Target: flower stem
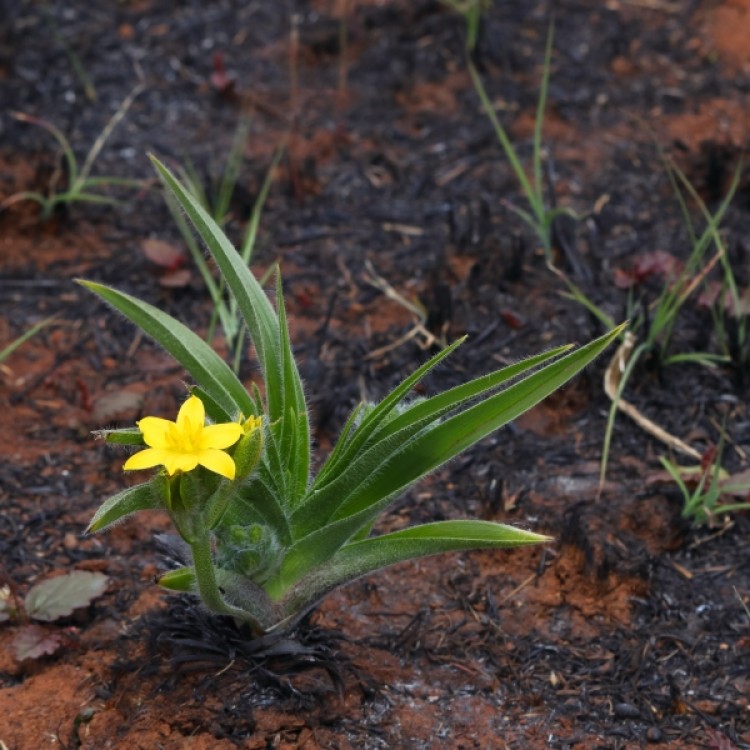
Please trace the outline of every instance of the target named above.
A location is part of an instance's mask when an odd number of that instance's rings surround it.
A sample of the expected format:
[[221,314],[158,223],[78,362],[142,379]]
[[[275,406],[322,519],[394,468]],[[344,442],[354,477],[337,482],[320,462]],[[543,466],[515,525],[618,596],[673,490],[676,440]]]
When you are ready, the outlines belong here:
[[253,630],[263,630],[256,620],[245,611],[227,603],[224,599],[217,583],[216,574],[211,546],[211,538],[209,534],[202,534],[191,544],[191,548],[196,579],[200,595],[205,605],[212,611],[218,614],[231,616],[250,625]]

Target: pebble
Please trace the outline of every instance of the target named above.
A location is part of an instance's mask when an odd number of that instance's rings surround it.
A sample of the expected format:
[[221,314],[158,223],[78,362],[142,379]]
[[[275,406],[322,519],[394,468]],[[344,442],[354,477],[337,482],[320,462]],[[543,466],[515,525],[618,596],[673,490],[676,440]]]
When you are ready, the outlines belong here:
[[659,742],[663,739],[663,734],[661,730],[657,727],[650,727],[646,732],[646,740],[649,742]]

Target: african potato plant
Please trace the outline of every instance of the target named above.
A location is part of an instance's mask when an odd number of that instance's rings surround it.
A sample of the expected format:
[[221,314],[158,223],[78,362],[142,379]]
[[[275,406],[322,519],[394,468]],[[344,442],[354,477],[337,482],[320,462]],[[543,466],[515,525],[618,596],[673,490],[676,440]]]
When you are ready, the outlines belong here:
[[106,500],[93,517],[88,530],[101,532],[135,511],[165,509],[191,552],[186,565],[163,575],[159,582],[166,588],[198,594],[208,609],[247,624],[254,635],[288,631],[330,591],[357,578],[400,561],[455,550],[514,547],[545,542],[549,537],[498,523],[476,520],[452,520],[430,523],[383,534],[372,533],[376,520],[415,482],[539,402],[586,366],[621,332],[620,327],[576,350],[564,346],[533,356],[420,401],[409,398],[415,385],[459,346],[463,338],[437,353],[378,403],[356,406],[331,453],[312,478],[310,427],[303,386],[292,352],[280,280],[277,275],[275,307],[223,232],[195,198],[165,166],[153,158],[157,172],[209,250],[244,319],[256,350],[265,388],[248,391],[226,363],[194,331],[153,306],[117,290],[89,281],[82,282],[161,345],[189,372],[194,384],[174,421],[147,415],[134,428],[103,432],[108,441],[141,447],[124,464],[126,470],[158,469],[149,479]]

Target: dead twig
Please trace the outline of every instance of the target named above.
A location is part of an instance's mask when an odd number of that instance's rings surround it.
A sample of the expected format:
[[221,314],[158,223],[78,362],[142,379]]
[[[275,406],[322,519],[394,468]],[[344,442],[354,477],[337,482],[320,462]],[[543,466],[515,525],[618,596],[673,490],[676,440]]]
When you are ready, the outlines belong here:
[[604,390],[608,397],[616,404],[616,408],[631,418],[642,429],[670,448],[700,461],[702,455],[696,450],[677,437],[671,434],[641,413],[634,405],[618,395],[621,379],[629,361],[636,343],[636,337],[630,332],[626,332],[623,340],[611,360],[604,374]]
[[422,340],[417,342],[421,349],[428,349],[434,345],[445,346],[445,343],[426,328],[426,314],[422,307],[408,300],[401,294],[387,281],[376,272],[369,259],[364,262],[367,272],[364,277],[366,282],[380,291],[386,296],[413,314],[416,319],[414,326],[405,334],[389,344],[372,351],[366,355],[365,359],[376,359],[395,349],[420,335]]

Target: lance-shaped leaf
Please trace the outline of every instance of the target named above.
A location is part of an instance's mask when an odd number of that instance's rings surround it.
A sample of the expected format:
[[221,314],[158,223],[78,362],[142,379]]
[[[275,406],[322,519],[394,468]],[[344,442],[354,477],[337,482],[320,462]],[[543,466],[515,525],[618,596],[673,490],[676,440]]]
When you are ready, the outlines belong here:
[[283,597],[279,603],[279,608],[285,616],[302,613],[330,591],[357,578],[402,561],[452,551],[479,549],[504,549],[552,541],[549,537],[498,523],[474,520],[456,520],[432,523],[409,528],[345,545],[330,560],[301,578]]
[[93,517],[86,531],[88,533],[93,533],[105,530],[129,515],[142,510],[164,509],[164,503],[152,483],[152,482],[141,484],[124,490],[110,498],[101,505]]
[[431,430],[420,433],[400,450],[372,477],[341,503],[333,518],[339,518],[356,513],[382,498],[400,491],[415,481],[456,456],[480,440],[519,416],[537,404],[579,372],[606,348],[624,330],[622,325],[584,346],[543,367],[505,389],[442,421]]
[[[320,518],[328,519],[341,500],[382,466],[390,455],[400,450],[413,435],[452,411],[479,397],[484,396],[516,377],[556,357],[571,346],[562,346],[528,358],[412,405],[402,413],[385,422],[387,416],[397,404],[391,399],[392,393],[366,417],[347,446],[335,460],[340,470],[332,468],[317,477],[305,502],[293,518],[296,531],[312,532],[311,523],[320,526]],[[441,352],[416,371],[397,390],[401,391],[400,401],[426,372],[452,350],[449,348]],[[379,421],[375,423],[372,415],[379,411]],[[366,437],[361,440],[360,431],[366,431]],[[389,401],[387,409],[380,408]]]
[[264,631],[271,628],[279,621],[278,613],[267,593],[256,583],[248,577],[220,568],[217,572],[218,582],[227,601],[250,615],[250,619],[258,624]]
[[287,499],[289,505],[294,508],[304,495],[308,487],[310,460],[310,440],[309,419],[301,381],[293,354],[288,329],[280,277],[277,277],[277,306],[279,317],[279,347],[281,354],[281,372],[286,412],[282,432],[282,444],[287,450],[286,456],[289,474],[289,485],[290,495]]
[[[507,388],[430,427],[419,431],[402,445],[399,432],[372,448],[350,467],[354,482],[347,485],[344,491],[333,482],[319,492],[317,498],[313,490],[310,502],[322,517],[332,519],[326,526],[310,532],[291,547],[276,579],[267,586],[277,597],[308,570],[328,560],[362,528],[373,521],[399,494],[413,483],[538,403],[581,370],[621,333],[623,325],[601,337],[549,364]],[[297,527],[308,527],[315,514],[305,517],[306,505],[296,515]]]
[[365,414],[353,434],[350,440],[345,440],[361,407],[357,408],[345,427],[345,431],[332,453],[318,474],[315,481],[316,488],[322,486],[332,473],[338,473],[334,470],[342,466],[346,469],[355,455],[361,451],[363,446],[371,444],[370,439],[378,428],[416,385],[423,379],[425,375],[463,343],[467,337],[462,337],[440,351],[406,378],[375,407]]
[[528,372],[570,350],[573,345],[564,345],[530,357],[496,371],[450,389],[425,400],[416,403],[390,421],[376,435],[381,440],[395,434],[405,426],[428,419],[434,421],[477,398],[485,396],[522,374]]
[[[282,382],[282,354],[279,343],[279,320],[267,296],[257,280],[219,226],[194,197],[159,160],[151,155],[151,159],[164,184],[170,190],[212,255],[243,316],[260,361],[264,376],[270,419],[274,420],[286,415],[284,400],[285,393]],[[304,408],[304,404],[294,404],[299,412]]]
[[292,411],[298,419],[303,418],[302,429],[295,425],[297,443],[294,450],[282,456],[285,476],[278,479],[280,492],[289,503],[296,504],[307,485],[310,449],[306,407],[301,379],[291,348],[283,306],[280,283],[277,284],[277,297],[279,301],[279,315],[274,310],[272,304],[259,283],[221,228],[193,196],[160,161],[151,157],[161,179],[196,229],[215,261],[244,319],[258,356],[264,377],[268,416],[271,423],[286,419]]
[[189,372],[199,386],[210,396],[212,404],[221,408],[224,415],[211,415],[215,418],[233,419],[237,413],[250,414],[254,407],[252,400],[239,380],[229,367],[209,345],[187,327],[172,317],[153,306],[127,294],[101,284],[80,280],[81,284],[95,293],[124,315],[166,350]]
[[[369,447],[359,456],[321,488],[313,488],[303,505],[293,513],[291,520],[294,537],[304,544],[309,535],[328,533],[331,520],[342,503],[373,479],[373,474],[382,470],[391,458],[403,450],[405,445],[423,430],[428,432],[434,427],[429,419],[415,423],[411,423],[395,434],[381,440]],[[382,497],[377,502],[378,507],[384,510],[387,497]],[[327,544],[320,548],[321,555],[323,549]],[[315,543],[310,539],[309,544]]]

